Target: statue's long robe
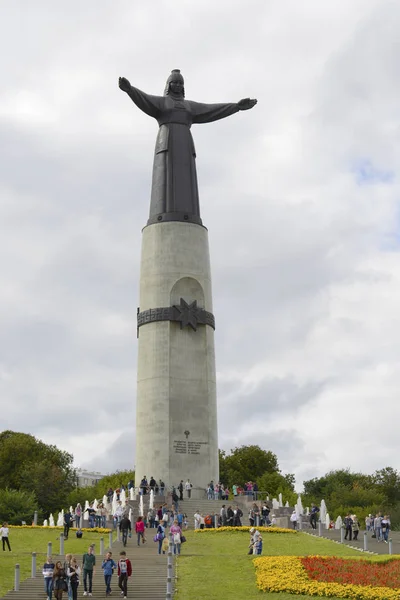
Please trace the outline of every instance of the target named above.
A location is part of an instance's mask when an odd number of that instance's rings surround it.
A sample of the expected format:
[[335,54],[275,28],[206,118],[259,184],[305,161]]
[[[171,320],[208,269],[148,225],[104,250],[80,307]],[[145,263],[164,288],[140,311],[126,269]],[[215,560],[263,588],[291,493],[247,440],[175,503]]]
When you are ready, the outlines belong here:
[[190,130],[192,123],[207,123],[227,117],[239,111],[238,103],[205,104],[190,101],[170,95],[164,96],[152,96],[132,86],[127,93],[136,105],[144,112],[157,120],[160,126],[156,142],[153,169],[149,224],[165,220],[184,220],[201,224],[197,178],[195,161],[196,155],[193,139]]

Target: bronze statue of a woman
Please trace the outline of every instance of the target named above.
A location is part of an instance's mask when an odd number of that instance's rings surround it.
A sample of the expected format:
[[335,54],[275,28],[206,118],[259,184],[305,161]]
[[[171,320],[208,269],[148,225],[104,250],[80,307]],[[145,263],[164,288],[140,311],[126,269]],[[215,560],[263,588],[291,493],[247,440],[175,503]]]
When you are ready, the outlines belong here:
[[190,130],[192,124],[212,122],[229,116],[239,111],[253,108],[258,100],[247,98],[235,103],[208,104],[185,100],[184,81],[178,69],[172,71],[167,81],[164,96],[150,95],[132,86],[126,78],[119,77],[119,88],[127,93],[135,104],[144,112],[157,120],[160,126],[156,143],[153,169],[150,211],[148,224],[164,221],[185,221],[201,224],[196,168],[195,160],[196,156],[193,140]]

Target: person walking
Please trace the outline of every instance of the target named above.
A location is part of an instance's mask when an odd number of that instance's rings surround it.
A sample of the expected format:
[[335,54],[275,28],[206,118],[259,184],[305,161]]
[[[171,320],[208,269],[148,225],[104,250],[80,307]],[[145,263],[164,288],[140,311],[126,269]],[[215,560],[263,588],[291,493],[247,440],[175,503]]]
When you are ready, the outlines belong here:
[[102,568],[104,573],[104,577],[106,589],[106,596],[110,596],[112,592],[111,587],[111,581],[114,571],[117,567],[117,565],[112,558],[112,552],[107,552],[104,560],[102,564]]
[[138,516],[135,525],[135,531],[137,534],[137,545],[140,546],[140,539],[142,539],[142,543],[144,544],[146,540],[145,539],[145,525],[143,521],[143,517],[142,516]]
[[62,600],[63,592],[67,592],[68,590],[67,575],[65,570],[61,562],[57,560],[53,573],[53,578],[52,585],[54,596],[57,600]]
[[68,509],[64,514],[64,539],[66,540],[68,539],[69,531],[69,530],[72,525],[72,515],[70,511]]
[[126,556],[126,552],[121,550],[120,557],[118,563],[118,575],[119,579],[118,581],[118,585],[121,590],[121,597],[123,594],[123,598],[127,598],[127,589],[128,579],[132,574],[132,567],[131,562]]
[[374,520],[374,530],[377,542],[380,542],[382,538],[382,525],[381,527],[382,521],[382,517],[380,513],[378,513]]
[[125,513],[121,520],[119,524],[119,528],[122,534],[122,542],[124,546],[126,546],[128,537],[131,533],[131,522],[127,515]]
[[158,554],[161,554],[163,541],[165,537],[165,530],[162,524],[160,523],[157,528],[156,539],[157,537],[158,545]]
[[70,562],[70,564],[67,570],[67,575],[69,579],[69,584],[71,592],[71,596],[72,600],[77,600],[78,589],[79,583],[79,577],[81,570],[78,564],[77,557],[73,556]]
[[52,595],[53,587],[52,589],[53,578],[53,574],[55,566],[51,556],[49,554],[46,561],[43,566],[42,573],[44,577],[44,583],[45,591],[47,595],[47,600],[52,600]]
[[385,515],[382,520],[381,523],[381,530],[384,543],[388,543],[388,539],[390,528],[390,523],[389,519],[387,515]]
[[319,508],[314,504],[310,505],[312,506],[310,516],[310,522],[312,529],[314,529],[315,530],[317,526],[317,519],[319,511]]
[[344,519],[345,531],[345,535],[344,539],[347,540],[348,538],[350,542],[352,539],[352,528],[353,522],[349,512]]
[[174,534],[173,535],[174,550],[174,554],[178,554],[179,555],[181,551],[181,538],[182,532],[181,528],[180,528],[177,520],[176,519],[170,529],[170,533]]
[[352,521],[352,525],[353,541],[357,541],[360,527],[358,519],[356,515],[354,513],[351,517]]
[[96,558],[93,552],[93,547],[89,546],[87,553],[84,554],[82,560],[83,577],[84,589],[83,596],[92,596],[92,589],[93,577],[95,570]]
[[3,522],[3,524],[1,528],[0,529],[0,533],[2,541],[2,547],[4,552],[5,550],[5,545],[7,545],[9,551],[11,551],[11,548],[9,540],[9,531],[8,524],[7,522]]

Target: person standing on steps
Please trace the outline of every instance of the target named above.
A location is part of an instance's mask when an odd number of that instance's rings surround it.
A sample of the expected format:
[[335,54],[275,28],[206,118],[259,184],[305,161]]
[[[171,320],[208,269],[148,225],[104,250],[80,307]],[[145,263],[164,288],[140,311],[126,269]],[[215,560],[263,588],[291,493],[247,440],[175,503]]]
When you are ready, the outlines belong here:
[[184,489],[183,480],[181,480],[178,486],[179,496],[179,500],[183,501],[183,491]]
[[77,600],[77,596],[79,583],[79,577],[81,570],[78,564],[77,559],[74,555],[71,560],[70,564],[67,570],[67,575],[69,579],[69,583],[71,591],[71,596],[72,600]]
[[3,524],[1,528],[0,529],[0,533],[2,540],[2,547],[4,552],[5,550],[5,545],[7,545],[9,551],[11,551],[11,548],[9,540],[9,531],[8,524],[7,522],[3,522]]
[[68,592],[67,574],[60,561],[57,561],[53,572],[53,580],[52,584],[55,600],[62,600],[63,592]]
[[188,478],[185,484],[185,488],[187,495],[188,499],[192,498],[191,497],[192,484],[189,479]]
[[47,595],[47,600],[52,600],[52,590],[53,574],[55,566],[51,556],[49,554],[46,561],[43,566],[42,572],[44,579],[45,591]]
[[92,596],[92,590],[93,576],[95,572],[96,557],[93,552],[93,547],[89,546],[87,553],[84,554],[82,560],[83,577],[84,589],[83,596],[88,596],[86,595]]
[[106,589],[106,596],[110,596],[112,592],[111,587],[111,582],[112,576],[117,565],[112,558],[112,552],[107,552],[104,560],[102,564],[102,568],[104,573],[104,577]]
[[121,596],[123,595],[124,598],[127,598],[127,587],[128,579],[132,574],[132,567],[131,562],[126,556],[126,552],[121,550],[120,554],[120,558],[118,562],[118,576],[119,578],[118,585],[121,590]]

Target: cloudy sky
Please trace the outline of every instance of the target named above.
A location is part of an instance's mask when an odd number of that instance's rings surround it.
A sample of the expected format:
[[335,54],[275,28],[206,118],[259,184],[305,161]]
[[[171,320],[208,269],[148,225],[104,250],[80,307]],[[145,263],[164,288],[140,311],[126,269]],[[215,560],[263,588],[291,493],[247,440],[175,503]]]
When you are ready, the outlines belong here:
[[400,5],[386,0],[302,0],[209,0],[97,1],[6,0],[0,4],[0,230],[0,394],[2,413],[0,428],[29,432],[74,454],[76,465],[106,472],[134,466],[137,339],[136,335],[141,229],[147,220],[156,122],[140,112],[116,86],[119,74],[151,94],[162,94],[170,69],[180,68],[185,76],[186,98],[206,102],[235,101],[247,96],[259,98],[257,107],[214,124],[194,126],[202,217],[210,235],[216,332],[220,448],[253,443],[276,452],[282,471],[296,473],[297,483],[341,466],[368,472],[389,465],[399,467],[400,375],[400,223],[399,200],[400,130]]

